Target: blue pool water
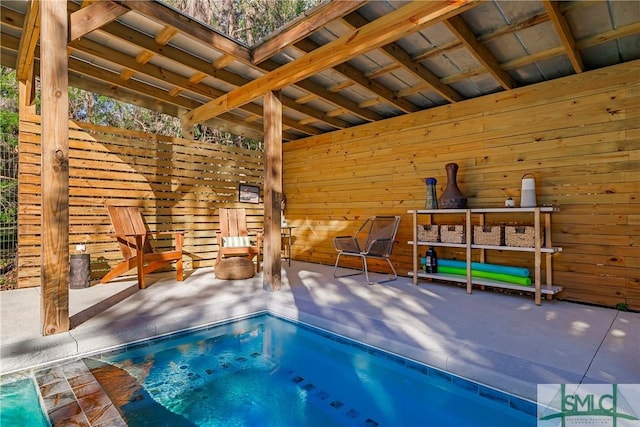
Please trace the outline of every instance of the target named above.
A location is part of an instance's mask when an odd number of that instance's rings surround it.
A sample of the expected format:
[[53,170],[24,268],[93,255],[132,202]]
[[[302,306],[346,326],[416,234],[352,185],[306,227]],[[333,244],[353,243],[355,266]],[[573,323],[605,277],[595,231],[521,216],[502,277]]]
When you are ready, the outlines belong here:
[[24,378],[19,380],[3,382],[0,386],[0,426],[4,427],[15,426],[43,427],[50,425],[43,413],[33,380],[30,378]]
[[261,315],[200,331],[167,337],[160,341],[152,341],[85,361],[122,413],[129,426],[284,426],[361,426],[365,427],[388,426],[408,427],[413,426],[535,426],[535,404],[446,373],[311,327],[297,324],[269,315]]

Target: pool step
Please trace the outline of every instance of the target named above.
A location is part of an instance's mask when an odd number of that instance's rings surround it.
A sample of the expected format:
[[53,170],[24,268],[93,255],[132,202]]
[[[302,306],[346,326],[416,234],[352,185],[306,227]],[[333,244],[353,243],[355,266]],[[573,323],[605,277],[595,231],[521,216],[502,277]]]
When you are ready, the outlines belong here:
[[82,360],[77,360],[60,365],[46,368],[33,372],[41,398],[52,426],[69,426],[94,427],[108,425],[114,427],[126,427],[127,425],[114,405]]

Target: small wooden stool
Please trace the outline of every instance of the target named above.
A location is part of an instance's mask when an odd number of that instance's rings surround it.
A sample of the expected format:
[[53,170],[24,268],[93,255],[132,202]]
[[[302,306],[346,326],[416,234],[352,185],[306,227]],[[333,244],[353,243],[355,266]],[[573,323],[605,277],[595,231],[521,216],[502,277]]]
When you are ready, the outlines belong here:
[[221,259],[215,266],[214,273],[216,278],[224,280],[235,280],[252,278],[255,273],[255,266],[253,262],[245,257],[239,256],[237,257],[229,257]]

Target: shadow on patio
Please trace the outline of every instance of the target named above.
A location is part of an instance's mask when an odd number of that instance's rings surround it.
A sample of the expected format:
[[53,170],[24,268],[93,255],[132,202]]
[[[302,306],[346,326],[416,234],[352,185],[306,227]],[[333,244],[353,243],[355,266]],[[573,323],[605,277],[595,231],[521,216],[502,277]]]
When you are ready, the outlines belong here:
[[70,313],[74,328],[70,332],[44,337],[39,332],[39,288],[1,292],[0,296],[2,323],[2,374],[159,335],[263,311],[288,318],[299,320],[529,399],[535,399],[537,383],[640,383],[640,363],[636,357],[640,342],[640,314],[557,301],[547,301],[537,307],[530,297],[476,290],[471,296],[459,287],[424,281],[416,288],[406,276],[384,285],[366,285],[363,276],[333,279],[331,266],[294,262],[289,267],[283,265],[281,292],[263,292],[261,274],[249,280],[218,281],[210,268],[191,271],[184,282],[178,284],[173,273],[151,275],[148,289],[138,290],[134,280],[124,279],[83,289],[70,289]]

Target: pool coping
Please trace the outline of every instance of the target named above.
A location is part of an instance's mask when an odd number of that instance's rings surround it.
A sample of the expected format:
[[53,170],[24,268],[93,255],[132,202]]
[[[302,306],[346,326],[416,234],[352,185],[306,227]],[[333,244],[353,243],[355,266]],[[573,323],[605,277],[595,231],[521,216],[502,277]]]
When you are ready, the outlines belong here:
[[[546,301],[538,308],[530,298],[479,291],[469,296],[461,289],[445,284],[427,282],[414,286],[409,278],[399,277],[395,282],[368,287],[359,276],[334,280],[331,267],[293,261],[291,267],[284,267],[281,292],[264,292],[261,275],[242,281],[216,281],[207,269],[195,270],[180,284],[171,273],[157,275],[145,291],[132,290],[136,281],[124,281],[72,292],[72,302],[87,299],[87,303],[73,314],[75,319],[82,314],[85,319],[69,332],[43,338],[37,331],[15,327],[29,319],[33,322],[39,315],[38,307],[29,309],[27,302],[39,294],[37,289],[31,289],[16,293],[19,302],[11,312],[11,300],[0,293],[3,334],[6,326],[17,330],[7,339],[3,335],[1,376],[46,365],[52,361],[70,360],[84,354],[187,328],[192,328],[265,310],[277,316],[293,319],[411,359],[533,401],[538,383],[640,382],[640,364],[629,356],[640,343],[640,314],[586,306],[559,301]],[[101,300],[122,297],[95,315],[91,313],[100,304],[86,296],[102,292]]]
[[91,352],[64,362],[59,361],[51,362],[37,369],[32,369],[7,375],[24,378],[30,374],[38,389],[42,407],[53,425],[72,422],[76,425],[90,427],[111,426],[115,427],[128,425],[83,361],[87,359],[101,360],[122,352],[142,348],[165,341],[179,340],[192,334],[206,331],[242,320],[268,315],[293,324],[336,342],[359,348],[362,351],[382,357],[419,374],[427,376],[438,382],[449,384],[488,400],[533,417],[537,415],[537,405],[535,401],[511,394],[488,385],[480,383],[372,345],[363,343],[354,339],[302,321],[276,314],[266,310],[240,316],[143,339],[110,348]]

